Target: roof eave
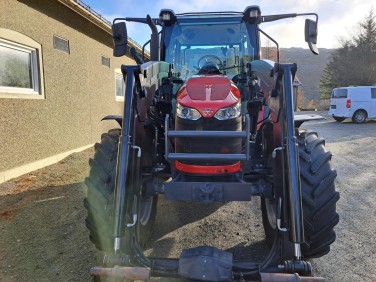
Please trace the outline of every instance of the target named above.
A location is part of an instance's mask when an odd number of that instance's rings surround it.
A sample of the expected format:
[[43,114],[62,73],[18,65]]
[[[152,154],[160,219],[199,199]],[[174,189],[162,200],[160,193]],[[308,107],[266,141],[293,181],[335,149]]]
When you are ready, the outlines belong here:
[[[75,0],[56,0],[61,3],[75,12],[101,29],[112,36],[112,32],[111,25],[106,21],[93,14],[88,10],[86,9]],[[142,52],[142,47],[140,46],[136,43],[131,40],[127,40],[130,47],[135,47],[138,52]]]

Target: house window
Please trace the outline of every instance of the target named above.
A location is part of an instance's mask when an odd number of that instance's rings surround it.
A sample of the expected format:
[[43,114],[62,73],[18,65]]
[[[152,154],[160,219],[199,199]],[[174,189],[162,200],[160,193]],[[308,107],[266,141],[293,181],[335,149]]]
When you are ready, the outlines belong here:
[[35,48],[31,48],[3,40],[0,40],[0,85],[2,92],[30,94],[39,94],[39,79],[38,70],[37,51]]
[[17,32],[11,30],[0,28],[0,98],[32,98],[39,99],[44,98],[43,80],[41,52],[41,45],[30,38]]
[[115,73],[115,92],[116,100],[119,101],[124,101],[125,89],[125,83],[123,79],[123,76],[120,70],[116,68]]

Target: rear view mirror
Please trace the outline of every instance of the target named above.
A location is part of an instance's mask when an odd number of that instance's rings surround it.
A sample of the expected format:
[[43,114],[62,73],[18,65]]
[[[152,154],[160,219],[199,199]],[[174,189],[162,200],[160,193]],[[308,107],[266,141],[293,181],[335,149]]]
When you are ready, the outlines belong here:
[[112,25],[113,40],[114,44],[113,55],[116,57],[120,57],[126,54],[127,48],[127,31],[125,22],[120,22]]
[[318,55],[319,53],[316,43],[317,43],[317,33],[318,35],[317,28],[317,22],[309,19],[306,19],[305,22],[305,40],[308,44],[310,49],[314,54]]

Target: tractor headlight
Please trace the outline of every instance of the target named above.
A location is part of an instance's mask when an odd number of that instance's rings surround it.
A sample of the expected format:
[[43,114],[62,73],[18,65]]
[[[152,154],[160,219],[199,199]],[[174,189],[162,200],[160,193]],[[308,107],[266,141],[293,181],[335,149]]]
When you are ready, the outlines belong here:
[[177,116],[184,119],[193,120],[198,120],[201,116],[201,114],[195,109],[183,106],[181,104],[177,103]]
[[240,102],[235,105],[218,110],[216,114],[215,113],[215,118],[217,118],[219,120],[226,120],[236,118],[240,116],[241,112],[241,106]]

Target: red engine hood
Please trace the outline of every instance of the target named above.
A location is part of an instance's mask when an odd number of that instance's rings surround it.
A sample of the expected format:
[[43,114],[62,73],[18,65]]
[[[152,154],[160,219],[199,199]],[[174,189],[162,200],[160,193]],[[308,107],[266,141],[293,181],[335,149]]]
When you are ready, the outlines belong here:
[[177,98],[177,102],[184,106],[197,109],[203,117],[209,118],[214,116],[217,111],[222,108],[228,107],[237,103],[240,101],[240,93],[234,84],[232,84],[231,80],[222,75],[207,75],[192,77],[182,87],[178,93]]

